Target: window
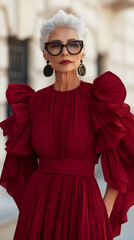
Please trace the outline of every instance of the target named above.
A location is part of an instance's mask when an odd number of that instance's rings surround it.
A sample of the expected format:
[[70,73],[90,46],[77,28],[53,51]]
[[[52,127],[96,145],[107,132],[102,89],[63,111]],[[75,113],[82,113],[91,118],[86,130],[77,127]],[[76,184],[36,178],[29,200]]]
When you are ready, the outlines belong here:
[[[8,41],[9,49],[9,67],[8,69],[9,83],[26,84],[28,83],[28,40],[18,40],[18,39],[13,37],[9,37]],[[7,111],[8,116],[12,115],[11,114],[11,110],[9,106],[8,104]]]
[[99,77],[102,73],[106,71],[107,63],[107,55],[105,54],[98,54],[97,60],[97,64],[98,70],[97,74]]
[[27,65],[28,59],[27,60],[28,55],[27,53],[28,47],[28,40],[24,40],[22,41],[15,38],[11,38],[11,36],[8,41],[9,45],[9,82],[12,83],[27,83],[27,71],[28,63]]

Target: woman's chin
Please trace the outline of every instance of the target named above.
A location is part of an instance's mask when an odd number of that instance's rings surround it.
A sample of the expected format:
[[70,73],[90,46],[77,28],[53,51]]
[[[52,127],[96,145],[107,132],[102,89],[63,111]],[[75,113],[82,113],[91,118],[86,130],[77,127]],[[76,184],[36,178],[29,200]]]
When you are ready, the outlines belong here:
[[60,73],[72,72],[76,71],[76,68],[71,68],[68,66],[64,67],[60,66],[62,67],[59,69],[55,69],[55,72],[62,72]]

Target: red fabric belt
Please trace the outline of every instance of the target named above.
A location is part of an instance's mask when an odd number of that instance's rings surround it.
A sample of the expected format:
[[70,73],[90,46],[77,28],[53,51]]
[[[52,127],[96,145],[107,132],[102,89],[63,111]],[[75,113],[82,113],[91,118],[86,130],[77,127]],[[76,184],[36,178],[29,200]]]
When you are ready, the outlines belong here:
[[52,173],[59,173],[75,175],[86,176],[90,176],[90,177],[94,176],[94,167],[95,167],[94,163],[90,162],[89,161],[89,160],[76,159],[72,158],[41,158],[43,157],[39,158],[39,169],[37,169],[41,172]]

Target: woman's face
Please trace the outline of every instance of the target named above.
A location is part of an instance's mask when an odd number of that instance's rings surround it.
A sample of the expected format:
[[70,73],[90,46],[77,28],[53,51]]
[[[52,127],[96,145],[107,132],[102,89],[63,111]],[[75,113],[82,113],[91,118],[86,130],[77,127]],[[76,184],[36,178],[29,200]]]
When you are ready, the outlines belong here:
[[[55,56],[50,55],[50,54],[43,51],[43,55],[46,61],[50,61],[50,63],[53,69],[60,72],[67,72],[76,70],[79,66],[80,64],[80,60],[84,59],[85,55],[85,49],[80,52],[80,53],[76,55],[72,55],[67,51],[66,47],[63,47],[62,51],[59,55]],[[70,41],[73,40],[80,40],[77,35],[73,30],[73,29],[66,27],[59,27],[54,30],[54,31],[50,33],[49,39],[48,41],[58,40],[59,41],[63,44],[65,44]],[[72,62],[66,64],[60,63],[60,62],[64,60],[68,60]]]

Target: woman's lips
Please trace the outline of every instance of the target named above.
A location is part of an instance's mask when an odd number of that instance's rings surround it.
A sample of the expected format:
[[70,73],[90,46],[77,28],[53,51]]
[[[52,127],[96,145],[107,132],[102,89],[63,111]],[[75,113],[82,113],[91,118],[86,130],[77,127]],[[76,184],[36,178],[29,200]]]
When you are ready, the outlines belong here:
[[61,64],[67,64],[72,63],[72,62],[68,60],[64,60],[59,63]]

